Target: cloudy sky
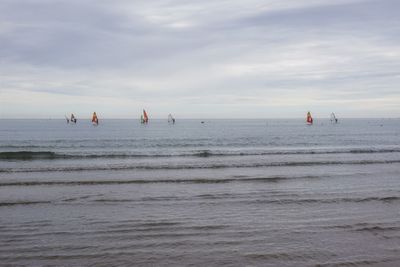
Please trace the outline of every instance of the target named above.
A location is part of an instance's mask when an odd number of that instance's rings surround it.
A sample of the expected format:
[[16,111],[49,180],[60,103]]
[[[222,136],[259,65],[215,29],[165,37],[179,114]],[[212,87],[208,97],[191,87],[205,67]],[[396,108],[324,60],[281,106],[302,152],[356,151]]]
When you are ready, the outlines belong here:
[[316,117],[328,117],[333,110],[341,117],[400,117],[400,0],[150,0],[0,0],[0,118],[57,118],[74,111],[78,117],[89,117],[94,110],[103,118],[137,118],[144,107],[152,117],[164,118],[171,112],[178,118],[247,118],[302,117],[310,109]]

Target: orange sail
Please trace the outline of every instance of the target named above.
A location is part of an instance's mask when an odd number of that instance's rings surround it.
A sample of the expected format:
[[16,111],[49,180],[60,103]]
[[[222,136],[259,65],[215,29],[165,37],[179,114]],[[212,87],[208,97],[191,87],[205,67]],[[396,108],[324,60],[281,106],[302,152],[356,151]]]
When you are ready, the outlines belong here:
[[98,118],[96,112],[94,112],[92,118],[92,123],[97,125],[98,123]]
[[148,123],[148,116],[145,110],[143,110],[143,119],[144,123]]
[[313,119],[310,112],[308,112],[307,115],[307,123],[309,124],[313,124]]

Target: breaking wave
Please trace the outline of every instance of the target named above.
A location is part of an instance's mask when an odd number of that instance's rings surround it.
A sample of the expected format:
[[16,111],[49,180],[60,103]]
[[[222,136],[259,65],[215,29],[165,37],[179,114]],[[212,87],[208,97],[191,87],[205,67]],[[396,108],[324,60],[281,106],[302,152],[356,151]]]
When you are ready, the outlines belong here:
[[400,153],[400,148],[380,148],[378,149],[350,149],[302,150],[284,150],[252,151],[228,151],[230,150],[223,151],[201,150],[187,151],[172,153],[161,153],[157,152],[153,153],[149,152],[145,153],[133,153],[125,152],[117,153],[97,152],[92,154],[64,153],[60,153],[52,151],[12,151],[0,152],[0,160],[45,160],[68,159],[85,159],[108,158],[147,158],[170,157],[200,157],[204,158],[211,157],[238,156],[257,156],[280,155],[293,155],[336,154],[361,154],[384,153]]

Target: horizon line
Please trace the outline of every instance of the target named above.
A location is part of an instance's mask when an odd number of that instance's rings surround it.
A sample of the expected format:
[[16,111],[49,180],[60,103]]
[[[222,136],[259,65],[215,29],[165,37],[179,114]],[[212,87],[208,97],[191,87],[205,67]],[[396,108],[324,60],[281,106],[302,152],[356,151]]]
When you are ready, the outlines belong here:
[[[208,117],[202,118],[190,118],[186,117],[184,118],[177,118],[180,120],[276,120],[299,119],[304,119],[304,117],[291,117],[273,118],[269,117],[257,118],[206,118]],[[24,118],[18,117],[20,118],[0,118],[0,120],[65,120],[65,118],[60,117],[40,118],[36,118],[28,117]],[[339,120],[342,119],[400,119],[400,117],[340,117]],[[100,120],[140,120],[140,118],[126,118],[110,117],[105,118],[100,118]],[[151,118],[148,120],[166,120],[169,118],[161,118],[157,117],[155,118]],[[91,120],[91,117],[84,117],[82,118],[76,117],[77,119],[82,120]],[[312,117],[315,119],[330,119],[330,117]]]

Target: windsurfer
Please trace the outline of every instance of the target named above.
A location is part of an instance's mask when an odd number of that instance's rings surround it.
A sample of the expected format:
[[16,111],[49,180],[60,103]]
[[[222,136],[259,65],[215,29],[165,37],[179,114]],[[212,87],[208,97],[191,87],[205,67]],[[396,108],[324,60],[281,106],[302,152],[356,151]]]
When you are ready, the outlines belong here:
[[77,120],[74,115],[75,114],[71,114],[71,118],[70,121],[76,124]]
[[313,124],[313,119],[311,115],[310,110],[307,114],[307,121],[306,119],[307,123],[308,124],[310,125]]
[[96,112],[94,112],[92,118],[92,122],[94,125],[98,125],[99,123],[98,118]]

